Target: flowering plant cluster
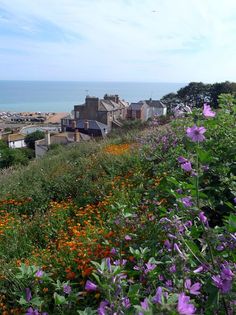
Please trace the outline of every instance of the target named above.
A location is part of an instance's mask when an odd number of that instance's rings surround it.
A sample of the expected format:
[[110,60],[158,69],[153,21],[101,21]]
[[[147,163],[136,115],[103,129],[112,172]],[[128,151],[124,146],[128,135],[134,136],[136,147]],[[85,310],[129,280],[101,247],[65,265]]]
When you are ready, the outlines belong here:
[[[140,144],[132,147],[132,155],[127,140],[123,145],[105,144],[100,153],[85,156],[86,172],[75,179],[79,189],[71,189],[69,198],[65,198],[65,193],[58,182],[53,185],[58,192],[44,208],[30,210],[38,199],[14,198],[9,195],[0,202],[0,251],[1,255],[0,280],[0,311],[2,315],[17,314],[37,315],[74,314],[88,315],[95,314],[105,315],[122,314],[150,315],[155,314],[185,315],[200,314],[222,314],[233,315],[236,311],[236,217],[235,144],[236,137],[235,126],[236,107],[228,96],[222,96],[221,109],[214,113],[209,104],[204,104],[202,110],[195,111],[185,118],[179,118],[167,126],[155,127],[132,137]],[[95,187],[101,183],[101,176],[104,182],[103,186]],[[89,193],[94,195],[89,202]]]

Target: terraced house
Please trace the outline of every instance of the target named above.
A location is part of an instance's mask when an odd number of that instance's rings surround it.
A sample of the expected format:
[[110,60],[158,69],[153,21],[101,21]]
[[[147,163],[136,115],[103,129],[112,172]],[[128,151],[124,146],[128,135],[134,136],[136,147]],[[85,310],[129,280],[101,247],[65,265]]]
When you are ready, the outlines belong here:
[[85,99],[85,103],[81,105],[74,105],[74,119],[68,118],[62,119],[62,131],[73,131],[74,127],[78,128],[79,125],[83,124],[86,126],[87,121],[95,121],[103,124],[103,127],[109,132],[113,128],[122,126],[122,120],[126,119],[127,109],[129,105],[126,101],[120,99],[118,95],[111,95],[105,94],[103,100],[96,97],[87,96]]

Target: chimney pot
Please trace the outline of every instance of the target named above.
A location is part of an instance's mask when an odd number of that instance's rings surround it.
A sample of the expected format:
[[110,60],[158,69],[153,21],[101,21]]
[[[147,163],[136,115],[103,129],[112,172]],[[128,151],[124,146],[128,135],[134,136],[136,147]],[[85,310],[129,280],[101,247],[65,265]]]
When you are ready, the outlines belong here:
[[74,140],[75,142],[79,142],[80,140],[80,134],[77,128],[75,130],[74,136]]
[[50,132],[47,130],[45,134],[45,142],[46,146],[50,146],[51,143]]

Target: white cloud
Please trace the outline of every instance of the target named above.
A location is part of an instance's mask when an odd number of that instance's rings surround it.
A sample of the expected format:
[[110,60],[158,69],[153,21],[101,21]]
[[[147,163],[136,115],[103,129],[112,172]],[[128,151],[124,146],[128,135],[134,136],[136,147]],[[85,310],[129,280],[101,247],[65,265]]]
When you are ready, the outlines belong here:
[[[32,75],[37,79],[37,68],[39,79],[105,80],[164,81],[174,81],[179,82],[197,80],[208,81],[235,80],[236,61],[234,57],[236,50],[236,1],[232,0],[218,1],[206,0],[93,0],[0,0],[0,7],[8,14],[7,18],[12,20],[17,34],[10,35],[0,32],[0,48],[20,53],[5,54],[0,52],[2,56],[0,62],[2,79],[24,76],[30,79]],[[30,65],[34,68],[32,73]]]

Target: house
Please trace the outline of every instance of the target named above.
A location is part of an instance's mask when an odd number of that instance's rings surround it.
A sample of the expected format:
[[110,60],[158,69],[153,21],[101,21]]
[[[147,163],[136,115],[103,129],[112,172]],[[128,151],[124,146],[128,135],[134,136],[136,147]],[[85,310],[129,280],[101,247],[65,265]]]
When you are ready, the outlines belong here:
[[149,99],[149,100],[140,101],[136,103],[131,103],[127,110],[127,119],[135,120],[137,119],[143,121],[145,121],[154,116],[165,116],[167,113],[167,107],[161,102],[162,101]]
[[152,112],[151,112],[150,108],[146,102],[147,101],[140,101],[136,103],[131,103],[127,110],[127,119],[145,121],[152,116]]
[[2,136],[2,137],[7,143],[10,149],[11,148],[21,148],[26,147],[25,141],[25,135],[18,133],[15,133],[11,134],[7,134]]
[[89,136],[85,134],[81,133],[76,129],[75,132],[64,132],[56,134],[50,134],[50,132],[46,132],[45,134],[45,138],[40,140],[35,141],[35,154],[36,158],[40,158],[46,154],[49,150],[50,149],[50,145],[56,144],[63,145],[67,145],[80,142],[81,141],[86,141],[90,140],[90,136]]
[[65,122],[64,120],[62,130],[70,132],[72,132],[78,129],[78,131],[84,134],[88,135],[92,137],[105,137],[108,132],[108,126],[98,121],[94,120],[81,119],[75,120],[69,119]]
[[121,120],[126,119],[126,115],[129,104],[125,101],[120,99],[118,95],[111,95],[105,94],[103,99],[99,99],[98,97],[94,97],[88,96],[85,99],[85,103],[81,105],[74,105],[74,119],[69,119],[65,118],[61,120],[62,131],[65,131],[68,127],[73,125],[72,121],[75,120],[76,122],[81,121],[92,121],[101,123],[106,126],[107,133],[113,128],[122,126]]
[[159,100],[152,100],[151,97],[148,101],[147,99],[146,102],[151,109],[152,113],[151,117],[152,116],[166,116],[167,112],[167,108],[165,104],[164,104]]

